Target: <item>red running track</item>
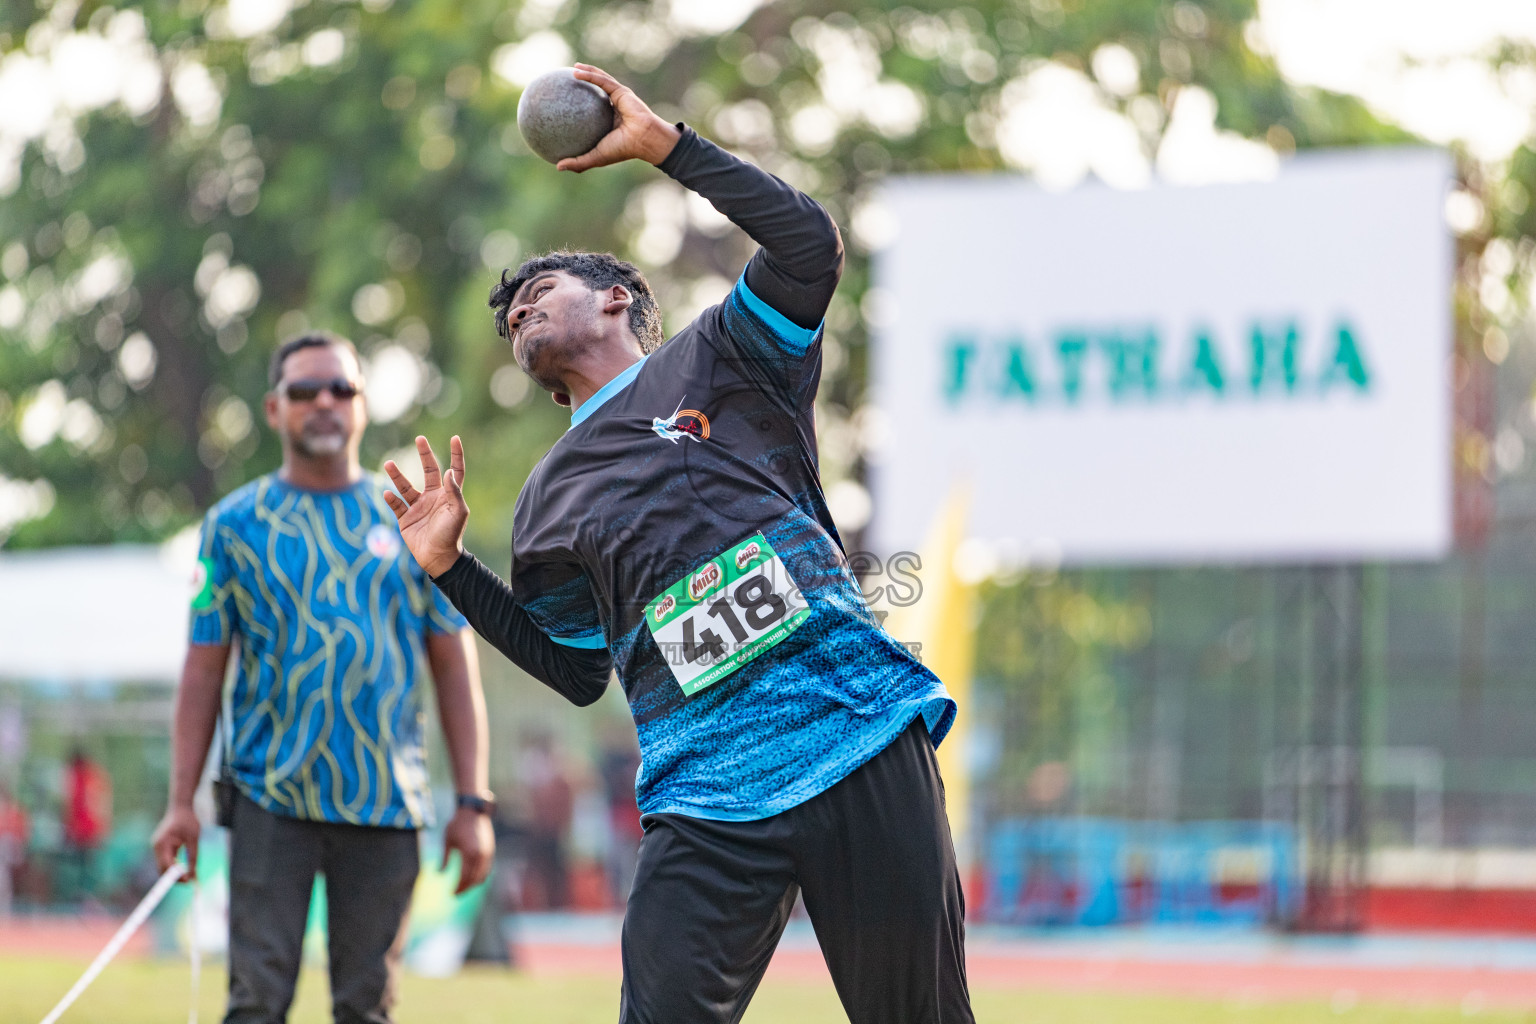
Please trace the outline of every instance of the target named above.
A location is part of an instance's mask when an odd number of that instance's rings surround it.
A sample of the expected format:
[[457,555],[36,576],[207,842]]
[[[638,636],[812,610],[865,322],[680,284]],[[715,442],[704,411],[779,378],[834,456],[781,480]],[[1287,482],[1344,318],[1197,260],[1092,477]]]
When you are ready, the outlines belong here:
[[[1075,992],[1110,992],[1130,995],[1153,994],[1254,1003],[1290,1000],[1322,1000],[1350,1006],[1356,1002],[1459,1005],[1469,1010],[1485,1007],[1536,1008],[1536,968],[1495,969],[1466,966],[1330,964],[1282,955],[1237,960],[1181,959],[1162,951],[1155,957],[1073,955],[1040,939],[1019,943],[995,940],[972,942],[967,956],[971,982],[979,986]],[[120,922],[109,918],[46,919],[0,921],[0,955],[66,956],[87,959],[104,947]],[[517,967],[536,974],[617,976],[621,968],[617,943],[566,943],[534,940],[517,944]],[[799,946],[779,949],[768,974],[778,980],[831,984],[825,965],[818,950]],[[144,956],[153,950],[150,936],[141,930],[124,953]]]
[[[122,920],[101,916],[75,917],[12,918],[0,920],[0,955],[29,955],[92,958],[103,949],[122,924]],[[123,955],[146,954],[152,950],[152,941],[145,925],[130,938]]]
[[[1536,970],[1409,966],[1389,967],[1295,963],[1278,958],[1257,962],[1217,962],[1193,960],[1047,956],[1000,944],[974,944],[968,953],[968,975],[973,985],[1068,992],[1109,992],[1132,995],[1155,994],[1251,1003],[1298,1000],[1326,1000],[1345,1007],[1359,1001],[1422,1005],[1443,1003],[1473,1010],[1487,1006],[1536,1008]],[[594,974],[612,977],[621,971],[618,947],[541,943],[518,946],[518,966],[537,974]],[[832,983],[819,951],[809,949],[779,949],[769,969],[770,979]]]

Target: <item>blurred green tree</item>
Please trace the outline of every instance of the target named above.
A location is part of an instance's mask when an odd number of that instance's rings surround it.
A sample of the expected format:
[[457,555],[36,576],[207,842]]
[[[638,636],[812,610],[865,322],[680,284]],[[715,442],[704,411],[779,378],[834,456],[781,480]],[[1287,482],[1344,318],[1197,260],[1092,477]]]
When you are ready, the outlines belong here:
[[10,95],[34,82],[34,100],[0,126],[0,250],[0,482],[10,547],[160,538],[191,521],[216,498],[278,461],[261,409],[266,359],[277,339],[310,325],[357,339],[369,363],[374,419],[365,458],[373,466],[422,431],[440,442],[460,431],[469,450],[472,541],[505,544],[514,497],[529,468],[563,427],[561,410],[536,397],[493,332],[483,302],[492,273],[530,252],[557,245],[614,249],[651,272],[673,328],[722,295],[750,250],[745,238],[651,170],[629,166],[580,177],[559,175],[525,150],[512,123],[520,85],[545,67],[579,57],[608,67],[655,104],[826,200],[851,242],[846,282],[831,313],[821,420],[828,477],[858,477],[867,325],[880,311],[868,294],[868,251],[881,241],[874,187],[890,173],[1019,168],[1048,173],[1023,110],[1042,75],[1057,75],[1130,134],[1133,165],[1154,163],[1181,97],[1195,97],[1220,130],[1279,149],[1403,140],[1354,100],[1286,85],[1254,35],[1252,0],[979,1],[969,4],[721,0],[458,2],[447,0],[238,0],[115,7],[89,0],[9,4],[0,15],[0,76]]
[[1144,645],[1153,627],[1146,603],[1087,580],[1065,578],[1049,570],[988,581],[981,589],[979,635],[986,638],[977,651],[976,677],[983,688],[1004,697],[985,726],[999,731],[999,756],[990,778],[989,814],[997,816],[1103,808],[1091,800],[1117,787],[1124,767],[1127,735],[1133,724],[1122,688],[1116,683],[1115,659]]

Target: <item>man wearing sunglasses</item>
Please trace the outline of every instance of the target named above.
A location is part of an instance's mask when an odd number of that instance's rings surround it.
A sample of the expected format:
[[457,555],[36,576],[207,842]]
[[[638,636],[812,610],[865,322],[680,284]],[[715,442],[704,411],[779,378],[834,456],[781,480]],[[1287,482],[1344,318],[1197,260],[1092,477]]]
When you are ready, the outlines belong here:
[[606,90],[616,109],[615,126],[592,151],[558,165],[573,172],[639,158],[705,198],[761,245],[728,295],[664,343],[652,290],[635,267],[608,254],[556,252],[532,258],[492,286],[495,323],[523,370],[573,412],[571,426],[529,476],[515,508],[510,579],[504,581],[463,549],[465,452],[454,437],[446,473],[419,437],[426,486],[418,492],[387,462],[399,493],[388,498],[412,552],[479,632],[517,664],[579,705],[594,702],[616,670],[636,724],[643,759],[635,785],[644,831],[623,930],[622,1024],[712,1024],[740,1019],[772,956],[797,896],[801,894],[852,1024],[968,1024],[972,1018],[965,978],[962,899],[934,750],[957,713],[941,682],[873,620],[847,564],[819,479],[813,407],[821,369],[822,320],[840,277],[843,253],[837,227],[816,201],[680,126],[669,125],[607,73],[578,64],[575,76]]
[[230,828],[229,1022],[282,1022],[293,997],[315,875],[325,875],[333,1015],[337,1023],[390,1021],[407,910],[419,867],[417,831],[433,819],[423,747],[420,675],[429,667],[459,800],[444,835],[444,867],[453,850],[460,852],[459,892],[485,879],[494,846],[488,816],[486,717],[473,644],[465,623],[406,551],[383,496],[388,481],[361,469],[357,452],[367,420],[358,355],[346,339],[319,332],[286,341],[273,356],[264,414],[282,441],[283,465],[224,498],[204,518],[188,653],[175,703],[169,809],[153,837],[154,852],[164,871],[184,847],[194,869],[200,828],[192,801],[220,715],[226,664],[234,651],[237,671],[223,708],[219,820]]

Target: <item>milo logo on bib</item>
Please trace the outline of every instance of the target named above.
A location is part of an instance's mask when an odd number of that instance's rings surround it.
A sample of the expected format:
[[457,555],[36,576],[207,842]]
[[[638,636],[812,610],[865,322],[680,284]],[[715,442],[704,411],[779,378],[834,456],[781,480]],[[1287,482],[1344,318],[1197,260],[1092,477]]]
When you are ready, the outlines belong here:
[[760,532],[719,554],[674,583],[646,606],[646,622],[661,654],[688,697],[722,679],[782,642],[811,615],[784,564]]
[[738,570],[743,570],[758,559],[762,550],[761,545],[754,541],[750,541],[738,551],[733,559]]
[[722,577],[721,568],[712,561],[699,570],[690,578],[688,588],[688,596],[694,600],[699,600],[718,586]]
[[662,621],[676,606],[676,598],[672,595],[668,594],[656,605],[652,615],[657,622]]

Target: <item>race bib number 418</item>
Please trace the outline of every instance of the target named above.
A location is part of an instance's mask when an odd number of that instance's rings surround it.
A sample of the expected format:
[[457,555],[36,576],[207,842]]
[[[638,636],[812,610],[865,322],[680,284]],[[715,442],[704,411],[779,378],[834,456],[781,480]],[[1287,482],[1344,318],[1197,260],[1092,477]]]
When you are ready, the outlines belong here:
[[811,614],[784,565],[760,532],[723,552],[680,579],[645,606],[645,619],[659,648],[687,697],[721,680],[783,641]]

